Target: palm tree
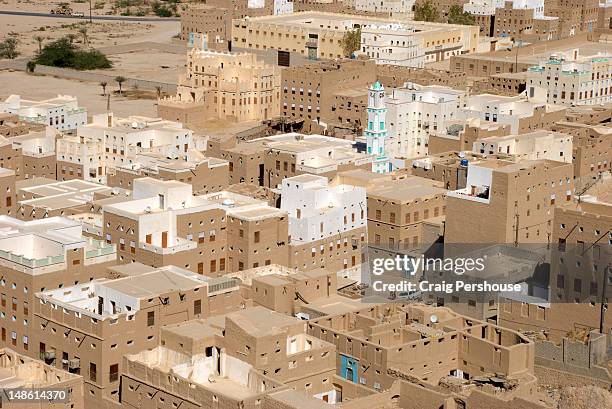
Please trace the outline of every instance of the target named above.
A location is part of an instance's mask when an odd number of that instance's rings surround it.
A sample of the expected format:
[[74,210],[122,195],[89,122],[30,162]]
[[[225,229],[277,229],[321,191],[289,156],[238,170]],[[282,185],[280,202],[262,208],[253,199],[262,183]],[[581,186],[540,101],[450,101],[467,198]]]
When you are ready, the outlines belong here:
[[157,98],[160,99],[162,91],[162,87],[158,85],[158,86],[155,87],[157,94]]
[[66,35],[66,38],[69,40],[70,44],[74,44],[73,43],[77,36],[75,35],[76,34],[70,33]]
[[106,95],[105,89],[106,91],[107,82],[103,81],[98,84],[102,87],[103,91],[103,95]]
[[115,80],[119,85],[119,93],[121,96],[122,90],[122,83],[126,81],[126,78],[122,76],[117,76],[116,78],[115,76]]
[[42,50],[42,43],[43,43],[45,39],[43,36],[37,35],[32,38],[38,43],[38,53],[41,54]]
[[87,27],[82,27],[79,29],[79,33],[83,36],[83,39],[84,45],[88,45],[88,32]]

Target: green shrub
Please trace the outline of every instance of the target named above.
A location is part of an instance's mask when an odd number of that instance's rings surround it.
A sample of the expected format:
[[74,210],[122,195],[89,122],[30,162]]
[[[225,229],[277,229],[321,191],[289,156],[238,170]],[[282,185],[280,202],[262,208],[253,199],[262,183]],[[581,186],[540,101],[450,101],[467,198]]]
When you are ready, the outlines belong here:
[[112,67],[112,63],[104,54],[97,50],[82,50],[71,44],[68,38],[61,38],[46,45],[38,57],[34,60],[36,64],[81,70],[104,69]]

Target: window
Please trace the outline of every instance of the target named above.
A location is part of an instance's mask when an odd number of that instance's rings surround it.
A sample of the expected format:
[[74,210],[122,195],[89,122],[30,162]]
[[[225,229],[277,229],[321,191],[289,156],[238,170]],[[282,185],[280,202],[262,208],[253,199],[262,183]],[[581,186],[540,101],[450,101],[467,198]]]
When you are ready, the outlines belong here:
[[154,326],[155,324],[155,315],[154,311],[149,311],[147,314],[147,326]]
[[89,373],[90,381],[95,382],[97,381],[97,377],[96,364],[94,363],[90,363],[89,369]]
[[577,292],[581,292],[582,282],[581,284],[581,279],[574,279],[574,291]]
[[119,380],[119,377],[118,364],[112,364],[111,366],[110,364],[109,375],[109,382],[115,382]]
[[558,275],[557,276],[557,288],[563,289],[565,287],[564,280],[564,276],[560,274]]
[[257,230],[254,234],[254,241],[255,243],[259,243],[260,241],[260,232],[258,231]]
[[593,296],[597,296],[598,294],[598,286],[597,282],[591,282],[590,285],[590,295]]
[[201,300],[194,300],[194,314],[197,315],[201,314]]

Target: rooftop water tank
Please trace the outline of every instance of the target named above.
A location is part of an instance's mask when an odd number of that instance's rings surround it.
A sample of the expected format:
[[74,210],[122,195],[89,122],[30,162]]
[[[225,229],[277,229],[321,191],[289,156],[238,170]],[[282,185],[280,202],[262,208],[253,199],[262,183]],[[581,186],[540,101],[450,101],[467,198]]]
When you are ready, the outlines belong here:
[[460,164],[460,166],[465,167],[469,166],[468,165],[468,160],[466,159],[461,159]]

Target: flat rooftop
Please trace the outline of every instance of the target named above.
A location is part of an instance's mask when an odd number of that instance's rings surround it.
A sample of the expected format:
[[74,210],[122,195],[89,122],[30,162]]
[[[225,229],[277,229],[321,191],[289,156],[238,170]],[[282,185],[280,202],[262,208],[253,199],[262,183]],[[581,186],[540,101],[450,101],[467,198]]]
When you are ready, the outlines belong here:
[[139,298],[151,298],[165,293],[177,291],[187,291],[202,285],[204,282],[203,277],[173,266],[166,266],[166,267],[150,271],[146,271],[138,275],[133,275],[105,282],[102,286],[132,297]]
[[298,159],[302,165],[315,168],[320,167],[332,166],[342,163],[356,162],[361,161],[365,163],[373,161],[371,156],[364,153],[359,153],[354,147],[355,142],[327,136],[313,134],[307,135],[296,133],[283,134],[259,138],[244,142],[238,143],[233,147],[226,150],[240,154],[256,154],[265,152],[269,149],[299,156]]
[[571,167],[571,164],[549,160],[537,159],[539,160],[522,160],[514,163],[506,161],[494,160],[496,161],[487,160],[477,163],[478,166],[492,167],[498,172],[508,173],[512,173],[539,166],[543,166],[547,168],[553,168],[570,165]]
[[354,24],[387,24],[396,21],[385,17],[372,17],[335,13],[311,11],[304,11],[287,14],[283,14],[270,16],[252,17],[248,19],[243,19],[251,22],[283,25],[311,27],[329,29],[335,29],[352,28]]
[[25,221],[2,215],[0,219],[0,258],[7,263],[14,263],[28,268],[45,267],[49,270],[51,265],[65,266],[65,255],[68,250],[75,249],[84,249],[86,259],[101,257],[96,260],[104,261],[114,259],[116,255],[116,245],[108,244],[103,241],[83,236],[80,223],[63,217],[53,217],[35,220]]
[[334,13],[315,11],[305,11],[271,16],[252,17],[247,19],[234,20],[235,27],[246,22],[261,24],[281,25],[306,28],[313,30],[331,30],[344,31],[351,30],[357,25],[361,26],[365,29],[401,32],[414,32],[438,30],[442,31],[468,27],[454,24],[435,23],[407,20],[400,20],[396,18],[379,17]]
[[[518,63],[537,65],[544,61],[548,60],[551,54],[562,52],[570,52],[575,49],[580,49],[580,56],[594,56],[603,51],[610,50],[610,46],[604,43],[589,41],[586,34],[579,35],[559,40],[545,41],[541,41],[518,48]],[[514,62],[517,57],[517,48],[509,50],[501,50],[482,53],[473,53],[462,55],[459,58],[480,59],[485,59],[495,61]]]
[[195,320],[191,320],[181,323],[173,325],[167,325],[162,328],[162,332],[174,334],[184,338],[195,340],[200,340],[209,338],[213,336],[223,336],[223,332],[221,328],[209,324],[206,320],[199,319]]
[[[267,202],[236,193],[225,191],[193,196],[191,194],[191,186],[178,181],[162,181],[151,178],[140,178],[139,182],[150,187],[143,195],[147,197],[103,205],[103,210],[133,218],[147,214],[177,211],[184,213],[199,211],[210,209],[222,209],[229,213],[236,213],[238,218],[241,211],[244,218],[268,216],[272,214],[281,215],[280,210],[268,206]],[[168,191],[166,198],[168,205],[162,208],[157,195]],[[187,186],[190,195],[177,197],[178,194],[183,194]],[[183,199],[178,205],[172,206],[171,202]],[[249,213],[249,210],[260,210],[260,212]],[[171,191],[174,187],[177,191]]]
[[136,276],[140,275],[157,270],[157,268],[137,262],[122,264],[114,266],[109,267],[108,270],[119,275],[124,277],[131,276]]
[[3,102],[9,103],[14,101],[18,99],[20,103],[20,108],[55,108],[69,103],[76,102],[76,97],[71,96],[67,95],[58,95],[52,98],[44,100],[34,100],[24,99],[17,95],[11,95]]
[[439,182],[429,179],[416,176],[402,178],[391,180],[386,180],[373,185],[367,189],[367,194],[368,198],[386,200],[390,200],[402,203],[407,202],[411,202],[418,199],[426,198],[441,194],[445,194],[448,190],[438,187]]
[[244,208],[230,209],[228,210],[228,214],[236,218],[244,220],[263,220],[268,218],[277,217],[287,217],[287,212],[283,210],[269,206],[266,204],[262,204],[259,206],[253,207],[249,206]]
[[93,200],[95,195],[109,195],[122,189],[113,188],[87,181],[76,179],[65,181],[57,181],[47,178],[34,178],[16,182],[16,189],[20,195],[31,196],[35,198],[22,200],[18,203],[22,205],[51,210],[69,208],[83,205]]
[[306,135],[295,133],[290,133],[286,134],[278,135],[262,138],[268,147],[272,149],[294,153],[300,153],[323,149],[344,148],[352,150],[354,142],[352,141],[320,135],[313,134],[311,135]]
[[82,126],[80,129],[104,129],[116,131],[123,133],[129,133],[147,131],[162,131],[177,132],[192,133],[189,129],[183,127],[183,123],[158,118],[139,116],[131,116],[123,118],[113,116],[111,126],[108,126],[107,118],[106,114],[95,115],[92,122]]
[[[163,295],[175,292],[184,292],[202,287],[209,287],[208,296],[212,296],[209,291],[214,291],[213,286],[223,281],[236,285],[232,288],[238,289],[237,284],[230,278],[224,278],[212,279],[175,266],[169,265],[152,270],[138,267],[143,272],[140,274],[134,273],[118,279],[100,279],[74,286],[37,293],[37,297],[46,302],[63,307],[67,310],[78,312],[100,319],[112,317],[123,312],[137,312],[140,308],[139,300],[148,299],[155,299]],[[102,314],[98,309],[98,295],[104,299]]]
[[320,277],[328,274],[327,270],[323,269],[316,269],[305,272],[301,272],[294,269],[276,264],[270,264],[270,265],[258,267],[240,271],[233,272],[225,275],[225,277],[231,277],[239,279],[241,283],[248,286],[252,286],[252,279],[259,279],[271,275],[278,277],[288,277],[288,279],[295,278],[296,280]]
[[43,362],[20,355],[13,351],[7,348],[3,348],[0,352],[0,388],[35,388],[48,387],[71,380],[80,378],[80,376],[45,364]]
[[196,158],[185,160],[169,158],[162,154],[154,152],[145,152],[139,154],[133,163],[116,166],[117,170],[132,172],[139,172],[144,171],[156,173],[160,171],[173,172],[182,172],[195,170],[199,166],[207,166],[210,168],[229,165],[228,161],[222,159],[207,157],[201,154]]
[[349,313],[359,311],[371,305],[375,305],[373,303],[369,303],[361,299],[353,299],[337,294],[333,294],[328,297],[319,298],[302,307],[302,310],[310,310],[317,313],[321,316],[330,315],[335,315]]
[[301,323],[300,319],[276,312],[260,306],[256,306],[235,312],[227,314],[226,317],[242,328],[246,332],[254,336],[263,336],[277,333],[287,326],[291,326]]
[[148,382],[157,382],[161,374],[165,378],[168,373],[177,378],[181,378],[195,389],[196,385],[206,390],[223,396],[234,401],[242,401],[256,398],[281,385],[280,383],[269,378],[254,370],[252,366],[222,351],[220,359],[223,363],[221,367],[211,357],[191,356],[178,353],[163,346],[159,346],[152,350],[146,350],[134,355],[125,355],[130,362],[126,370],[129,374]]

